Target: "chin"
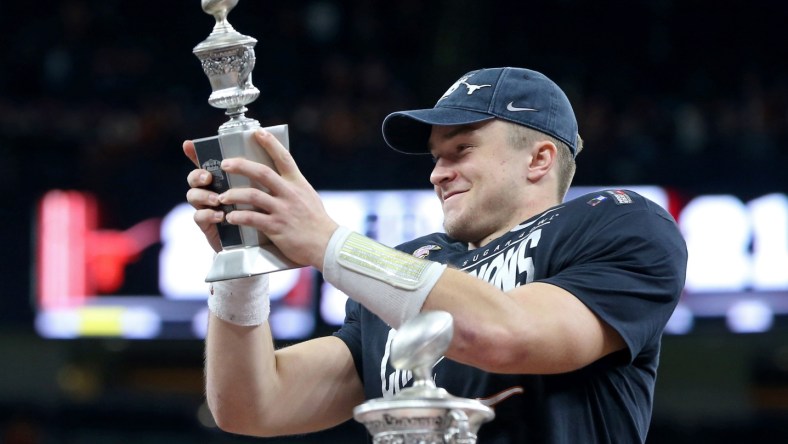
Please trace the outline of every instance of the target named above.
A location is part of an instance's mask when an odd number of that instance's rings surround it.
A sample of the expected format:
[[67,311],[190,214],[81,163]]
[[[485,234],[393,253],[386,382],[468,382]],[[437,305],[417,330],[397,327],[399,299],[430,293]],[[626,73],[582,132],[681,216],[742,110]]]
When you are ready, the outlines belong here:
[[469,242],[473,238],[472,231],[467,223],[463,223],[459,222],[456,219],[448,222],[444,222],[444,229],[446,233],[452,238],[460,241]]

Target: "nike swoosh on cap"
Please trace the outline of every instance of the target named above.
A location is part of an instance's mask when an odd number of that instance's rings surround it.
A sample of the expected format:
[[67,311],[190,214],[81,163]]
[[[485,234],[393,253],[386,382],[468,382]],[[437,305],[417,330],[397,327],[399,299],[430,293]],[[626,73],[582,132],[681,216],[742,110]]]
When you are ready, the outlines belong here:
[[526,108],[514,107],[513,102],[509,102],[505,108],[509,111],[515,112],[526,111],[531,111],[538,112],[538,110],[536,109],[530,108]]

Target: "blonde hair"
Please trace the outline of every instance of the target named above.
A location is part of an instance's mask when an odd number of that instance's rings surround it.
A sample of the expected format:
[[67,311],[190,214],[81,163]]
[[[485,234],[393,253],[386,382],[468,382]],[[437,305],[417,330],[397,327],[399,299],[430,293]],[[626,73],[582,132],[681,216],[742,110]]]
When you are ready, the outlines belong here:
[[[537,142],[547,140],[554,144],[557,148],[556,164],[558,169],[558,186],[557,191],[559,200],[563,200],[570,186],[576,170],[576,163],[569,146],[565,143],[551,136],[525,126],[507,122],[509,127],[509,142],[514,147],[529,147]],[[583,148],[583,142],[578,133],[577,150],[578,155]]]

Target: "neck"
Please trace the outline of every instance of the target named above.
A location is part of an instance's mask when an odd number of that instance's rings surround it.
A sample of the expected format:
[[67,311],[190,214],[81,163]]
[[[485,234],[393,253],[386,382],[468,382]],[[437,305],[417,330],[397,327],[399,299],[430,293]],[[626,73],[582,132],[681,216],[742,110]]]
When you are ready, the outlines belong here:
[[500,229],[492,233],[477,241],[468,242],[468,249],[474,249],[483,247],[504,235],[519,225],[535,216],[536,216],[561,203],[556,199],[545,199],[543,200],[535,201],[523,206],[523,211],[517,213],[517,215],[512,217],[507,224]]

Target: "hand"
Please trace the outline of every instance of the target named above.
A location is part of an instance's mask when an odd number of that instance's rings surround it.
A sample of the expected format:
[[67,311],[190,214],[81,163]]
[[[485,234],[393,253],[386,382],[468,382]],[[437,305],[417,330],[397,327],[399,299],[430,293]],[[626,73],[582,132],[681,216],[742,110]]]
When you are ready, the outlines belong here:
[[[196,223],[205,235],[212,248],[218,253],[222,248],[218,231],[216,224],[222,221],[224,217],[224,213],[218,209],[219,203],[218,194],[206,188],[212,183],[212,174],[206,170],[198,168],[190,172],[187,177],[187,181],[190,187],[186,196],[188,201],[196,210],[194,217]],[[197,166],[199,166],[194,145],[192,141],[185,141],[183,144],[183,150],[187,157]]]
[[[338,226],[326,212],[318,194],[301,173],[291,155],[273,135],[264,130],[257,130],[255,138],[272,160],[276,170],[262,164],[242,158],[223,159],[221,168],[228,173],[243,175],[265,187],[270,192],[264,192],[256,188],[232,188],[218,196],[218,203],[227,205],[238,204],[250,204],[256,210],[235,210],[225,216],[227,221],[232,224],[250,226],[262,232],[290,259],[296,263],[322,269],[325,250],[331,236]],[[204,204],[212,202],[210,196],[199,194],[195,191],[194,202]],[[198,221],[198,225],[212,216],[206,214]]]

